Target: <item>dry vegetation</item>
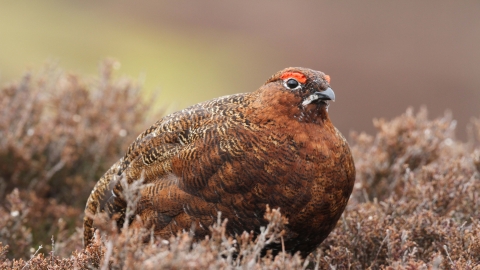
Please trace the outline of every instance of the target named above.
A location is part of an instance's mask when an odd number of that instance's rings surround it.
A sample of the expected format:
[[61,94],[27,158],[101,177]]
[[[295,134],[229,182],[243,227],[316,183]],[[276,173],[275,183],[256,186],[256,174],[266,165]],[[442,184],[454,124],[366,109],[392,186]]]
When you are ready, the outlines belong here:
[[[336,228],[318,250],[304,260],[297,255],[284,254],[260,256],[264,245],[272,241],[282,241],[282,228],[287,221],[276,210],[268,211],[267,216],[271,223],[256,240],[248,232],[235,238],[225,235],[225,222],[219,218],[210,238],[195,244],[187,232],[170,239],[155,239],[146,231],[125,230],[120,234],[110,224],[105,223],[92,246],[85,250],[82,246],[81,218],[85,201],[94,183],[108,167],[122,155],[129,142],[154,120],[145,116],[152,106],[140,98],[140,87],[128,80],[112,78],[113,61],[107,61],[101,65],[99,78],[90,80],[63,72],[55,68],[47,68],[37,74],[28,73],[18,82],[2,87],[0,98],[0,269],[86,269],[90,268],[135,269],[182,268],[193,269],[221,269],[230,268],[253,269],[317,268],[324,269],[467,269],[480,268],[480,120],[472,120],[469,142],[465,143],[455,139],[455,121],[447,114],[441,118],[430,121],[424,108],[417,113],[410,109],[404,114],[390,121],[375,120],[377,135],[351,134],[351,144],[357,167],[357,182],[348,207]],[[150,239],[149,244],[141,244],[146,239]]]

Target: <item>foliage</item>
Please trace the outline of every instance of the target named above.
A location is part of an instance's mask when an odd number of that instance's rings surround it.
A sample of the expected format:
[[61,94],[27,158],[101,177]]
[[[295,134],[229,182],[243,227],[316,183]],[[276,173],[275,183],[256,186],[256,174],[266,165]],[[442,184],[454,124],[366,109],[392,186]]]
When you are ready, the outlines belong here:
[[48,244],[52,235],[71,235],[80,224],[80,217],[87,198],[97,179],[118,159],[140,130],[147,127],[145,113],[151,105],[140,98],[140,87],[126,79],[113,79],[112,71],[117,63],[111,59],[102,63],[99,78],[87,80],[52,67],[47,67],[36,75],[29,71],[18,82],[2,87],[0,96],[0,212],[7,214],[0,216],[0,240],[12,247],[10,256],[21,257],[29,256],[29,244]]
[[455,122],[449,114],[437,119],[428,120],[426,108],[415,114],[411,108],[404,114],[390,121],[379,119],[373,121],[378,133],[373,136],[354,133],[350,141],[357,168],[356,185],[348,206],[336,228],[317,250],[306,258],[281,252],[275,256],[271,252],[261,257],[263,247],[271,241],[282,241],[283,226],[289,222],[276,210],[268,210],[266,216],[271,222],[257,239],[247,232],[235,238],[225,234],[225,222],[219,217],[210,237],[196,244],[186,231],[168,239],[155,239],[145,230],[123,230],[120,234],[113,224],[105,222],[97,233],[95,243],[86,249],[82,247],[81,217],[86,199],[95,182],[108,167],[122,155],[129,142],[152,121],[145,114],[150,111],[150,104],[140,97],[140,87],[125,79],[115,79],[111,74],[116,62],[106,61],[101,65],[99,78],[90,80],[52,68],[47,68],[38,74],[27,73],[20,81],[1,88],[0,100],[0,269],[86,269],[90,268],[137,269],[179,268],[197,269],[214,268],[276,269],[285,268],[356,269],[471,269],[480,267],[480,120],[473,120],[470,128],[471,138],[466,144],[455,139]]

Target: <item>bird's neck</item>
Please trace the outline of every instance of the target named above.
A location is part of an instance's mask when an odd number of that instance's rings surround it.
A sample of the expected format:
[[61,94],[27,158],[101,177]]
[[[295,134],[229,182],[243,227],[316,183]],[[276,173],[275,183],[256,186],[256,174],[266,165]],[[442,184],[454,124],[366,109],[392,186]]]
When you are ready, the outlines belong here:
[[323,126],[331,124],[325,105],[312,104],[307,107],[298,107],[288,106],[290,107],[272,106],[258,107],[253,109],[251,113],[252,119],[259,124],[276,123],[280,125],[300,127],[303,124],[311,124],[321,126]]
[[300,122],[306,123],[323,124],[328,121],[329,122],[329,118],[327,110],[327,106],[323,104],[310,104],[308,105],[299,107],[293,115],[294,119]]

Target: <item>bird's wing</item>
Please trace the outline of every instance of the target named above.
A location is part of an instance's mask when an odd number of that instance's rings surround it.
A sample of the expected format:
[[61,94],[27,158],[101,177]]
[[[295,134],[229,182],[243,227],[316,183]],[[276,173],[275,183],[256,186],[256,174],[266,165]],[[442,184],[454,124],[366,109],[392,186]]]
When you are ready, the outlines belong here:
[[[205,198],[198,198],[199,191],[208,189],[208,180],[231,155],[239,154],[234,138],[226,139],[228,129],[239,127],[238,123],[242,121],[241,117],[234,114],[238,113],[238,106],[244,106],[248,104],[245,100],[245,95],[239,94],[224,97],[204,103],[198,104],[183,110],[164,117],[141,134],[136,139],[130,146],[123,158],[113,165],[97,183],[88,199],[85,211],[84,226],[84,244],[88,245],[92,239],[94,231],[93,216],[100,212],[106,212],[111,216],[116,215],[117,225],[122,226],[126,217],[127,199],[123,190],[126,185],[131,186],[139,180],[143,180],[143,186],[139,191],[139,200],[134,214],[140,214],[143,220],[148,220],[148,216],[155,216],[155,228],[164,227],[173,222],[180,228],[191,221],[185,213],[189,211],[200,211],[205,203]],[[186,205],[195,205],[195,209],[184,209]],[[215,200],[215,189],[212,189],[211,200]],[[222,147],[230,149],[229,152],[222,151]],[[156,213],[152,213],[154,208]]]

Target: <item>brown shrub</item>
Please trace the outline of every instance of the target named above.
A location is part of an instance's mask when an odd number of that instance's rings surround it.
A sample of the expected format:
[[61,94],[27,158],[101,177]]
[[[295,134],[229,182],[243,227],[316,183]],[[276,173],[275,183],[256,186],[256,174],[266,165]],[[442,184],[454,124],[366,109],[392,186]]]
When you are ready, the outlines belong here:
[[353,134],[352,148],[357,169],[357,176],[355,189],[348,207],[336,229],[320,247],[322,266],[336,265],[341,269],[348,266],[344,260],[349,260],[350,267],[361,269],[369,267],[377,268],[381,266],[406,269],[430,267],[469,269],[475,266],[480,267],[480,255],[478,247],[480,242],[480,224],[478,220],[480,216],[480,177],[476,159],[468,145],[455,140],[454,133],[455,123],[450,114],[435,120],[428,120],[426,109],[421,109],[416,116],[411,108],[405,114],[388,122],[384,120],[374,120],[378,132],[375,137],[364,134]]
[[[113,162],[123,155],[124,150],[140,131],[147,126],[145,116],[149,109],[150,104],[141,98],[139,86],[126,79],[114,79],[112,73],[115,61],[109,60],[101,64],[99,77],[95,79],[83,79],[78,76],[64,72],[57,68],[48,67],[37,74],[28,71],[19,82],[10,84],[0,89],[0,209],[5,215],[0,216],[0,224],[5,224],[0,235],[0,241],[10,244],[12,256],[25,258],[29,249],[17,248],[15,236],[2,231],[21,231],[21,224],[25,225],[24,240],[31,244],[49,243],[51,236],[67,229],[69,236],[81,224],[80,217],[87,198],[96,181]],[[5,195],[13,192],[10,200],[5,200]],[[15,204],[12,199],[22,203],[21,209]]]
[[212,236],[195,243],[187,232],[168,239],[155,239],[145,230],[123,230],[120,234],[115,226],[106,221],[97,232],[94,244],[85,250],[81,246],[81,216],[85,201],[94,183],[107,168],[122,155],[128,143],[152,121],[144,119],[150,105],[140,98],[139,88],[127,80],[112,79],[113,61],[107,61],[102,65],[99,79],[87,81],[78,76],[64,73],[56,69],[48,69],[36,75],[27,74],[17,83],[6,86],[1,90],[0,107],[0,269],[87,269],[93,267],[119,269],[187,268],[192,269],[216,268],[279,269],[317,268],[324,269],[480,269],[480,119],[474,119],[470,127],[470,140],[466,144],[455,139],[455,122],[450,114],[434,120],[428,120],[426,108],[415,114],[411,108],[404,114],[390,121],[380,119],[373,122],[378,131],[376,135],[352,134],[351,145],[357,168],[357,180],[350,202],[337,227],[315,252],[304,260],[297,255],[284,254],[260,256],[262,248],[270,241],[282,241],[282,228],[287,221],[275,210],[267,212],[271,223],[256,240],[248,232],[234,238],[225,234],[225,223],[220,220],[212,229]]

